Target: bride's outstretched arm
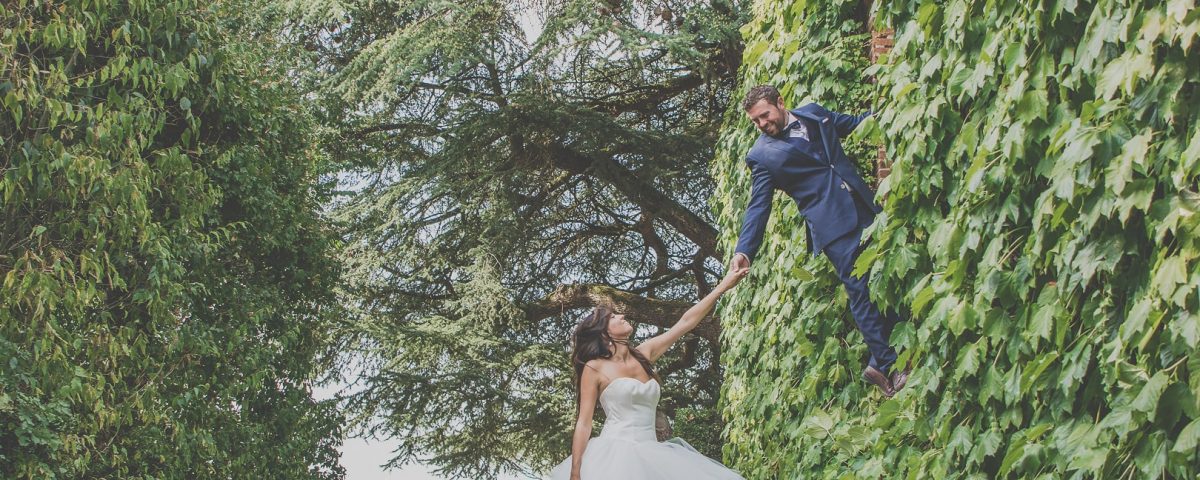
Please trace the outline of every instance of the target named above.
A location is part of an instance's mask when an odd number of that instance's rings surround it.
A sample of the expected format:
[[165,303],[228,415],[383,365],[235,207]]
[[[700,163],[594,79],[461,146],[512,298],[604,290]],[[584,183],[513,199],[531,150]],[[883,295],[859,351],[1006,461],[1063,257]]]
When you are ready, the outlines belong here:
[[721,295],[732,288],[748,274],[749,268],[735,268],[729,270],[727,274],[717,286],[699,302],[684,313],[676,324],[666,332],[650,339],[637,346],[638,350],[652,362],[661,356],[681,337],[692,330],[712,311]]
[[584,452],[591,435],[595,404],[596,406],[600,381],[599,373],[589,367],[583,369],[579,387],[579,402],[578,415],[573,436],[572,445],[571,470],[571,480],[579,480],[581,464]]

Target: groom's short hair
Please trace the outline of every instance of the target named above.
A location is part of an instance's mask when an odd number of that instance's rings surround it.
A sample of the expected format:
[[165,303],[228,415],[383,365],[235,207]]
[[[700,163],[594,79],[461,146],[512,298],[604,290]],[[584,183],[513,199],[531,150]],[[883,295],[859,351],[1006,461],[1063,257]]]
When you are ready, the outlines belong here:
[[768,85],[758,85],[750,89],[743,100],[742,105],[744,111],[748,111],[761,100],[767,100],[770,104],[775,105],[780,100],[780,93],[774,86]]

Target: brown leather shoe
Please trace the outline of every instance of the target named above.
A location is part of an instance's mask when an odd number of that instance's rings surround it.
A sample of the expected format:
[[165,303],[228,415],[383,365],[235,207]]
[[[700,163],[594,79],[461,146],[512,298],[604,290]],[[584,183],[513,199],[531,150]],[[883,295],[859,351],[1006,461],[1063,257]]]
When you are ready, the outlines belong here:
[[867,366],[863,373],[863,378],[881,389],[884,396],[890,398],[895,395],[895,390],[890,379],[875,367]]
[[893,369],[890,378],[894,393],[899,391],[905,387],[911,370],[911,363],[907,363],[903,369]]

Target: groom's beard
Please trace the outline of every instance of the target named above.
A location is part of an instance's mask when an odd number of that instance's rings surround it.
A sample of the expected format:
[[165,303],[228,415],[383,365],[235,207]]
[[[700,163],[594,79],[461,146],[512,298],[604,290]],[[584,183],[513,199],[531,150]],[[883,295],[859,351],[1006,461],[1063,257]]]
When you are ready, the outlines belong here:
[[778,124],[772,123],[767,126],[767,128],[762,131],[769,136],[776,137],[780,135],[783,131],[783,128],[787,125],[783,124]]
[[787,124],[787,120],[786,111],[784,111],[779,121],[769,124],[763,129],[760,130],[768,136],[777,137],[783,132]]

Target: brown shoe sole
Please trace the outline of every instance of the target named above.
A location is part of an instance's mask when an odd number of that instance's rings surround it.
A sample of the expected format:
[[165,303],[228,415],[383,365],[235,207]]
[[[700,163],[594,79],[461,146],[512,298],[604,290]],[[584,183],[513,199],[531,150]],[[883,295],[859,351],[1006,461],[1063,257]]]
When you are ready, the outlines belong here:
[[890,398],[894,396],[895,392],[890,379],[876,368],[868,366],[863,373],[863,378],[881,389],[884,396]]
[[893,387],[893,392],[898,392],[905,387],[912,369],[911,363],[906,363],[905,367],[901,370],[895,370],[889,378]]

